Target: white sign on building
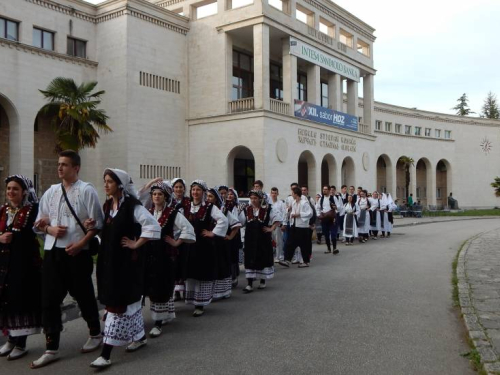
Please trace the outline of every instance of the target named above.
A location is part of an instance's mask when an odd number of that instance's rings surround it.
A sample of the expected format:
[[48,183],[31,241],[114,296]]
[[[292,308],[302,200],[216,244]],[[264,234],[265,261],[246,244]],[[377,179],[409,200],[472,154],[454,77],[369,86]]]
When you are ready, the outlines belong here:
[[310,62],[352,80],[359,82],[360,80],[360,73],[359,69],[330,55],[323,52],[301,41],[294,38],[290,38],[290,54],[294,55],[302,59]]

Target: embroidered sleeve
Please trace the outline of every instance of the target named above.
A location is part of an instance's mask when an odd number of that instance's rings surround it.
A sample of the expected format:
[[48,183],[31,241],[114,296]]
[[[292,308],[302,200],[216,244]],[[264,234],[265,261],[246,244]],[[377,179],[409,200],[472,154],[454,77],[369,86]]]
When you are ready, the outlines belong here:
[[211,215],[212,219],[216,221],[216,225],[212,232],[216,235],[221,237],[225,237],[226,234],[228,229],[228,220],[222,212],[215,206],[213,206],[211,211]]
[[96,221],[95,228],[100,230],[103,226],[103,214],[97,193],[94,187],[89,183],[83,190],[83,202],[87,210],[88,218],[92,218]]
[[176,238],[181,239],[186,243],[192,243],[196,242],[196,237],[194,229],[190,222],[181,214],[177,214],[174,223],[174,232],[180,234]]
[[141,236],[139,236],[143,238],[156,239],[160,239],[161,235],[161,228],[156,220],[143,205],[136,205],[134,209],[134,216],[135,222],[141,224]]

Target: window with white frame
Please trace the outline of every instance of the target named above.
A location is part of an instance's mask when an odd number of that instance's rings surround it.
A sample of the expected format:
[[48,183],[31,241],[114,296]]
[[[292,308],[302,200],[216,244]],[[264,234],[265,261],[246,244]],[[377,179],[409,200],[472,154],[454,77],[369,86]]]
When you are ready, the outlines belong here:
[[3,18],[0,18],[0,38],[9,39],[7,40],[17,41],[19,40],[18,31],[19,27],[19,23],[18,22]]
[[435,136],[436,138],[440,138],[441,136],[441,130],[439,129],[435,129]]
[[395,132],[400,134],[402,131],[402,124],[397,124],[396,122],[395,127]]
[[415,129],[415,131],[414,135],[417,136],[421,136],[421,129],[423,128],[419,127],[415,127],[414,131]]
[[447,139],[451,139],[451,131],[447,130],[445,130],[444,134],[444,138]]
[[425,135],[426,137],[430,137],[431,135],[431,129],[429,128],[425,128]]
[[391,132],[392,130],[392,123],[390,122],[385,122],[385,131],[387,132]]
[[381,130],[382,126],[382,121],[378,120],[376,120],[375,123],[375,130]]
[[405,125],[405,134],[407,135],[411,135],[411,126],[407,125]]

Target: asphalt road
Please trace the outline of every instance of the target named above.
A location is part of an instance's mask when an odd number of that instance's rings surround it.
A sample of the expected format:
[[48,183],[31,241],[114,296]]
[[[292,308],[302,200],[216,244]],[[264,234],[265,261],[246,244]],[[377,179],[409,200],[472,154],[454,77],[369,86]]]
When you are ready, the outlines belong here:
[[[177,319],[164,328],[164,335],[156,339],[149,339],[147,347],[135,353],[127,353],[121,348],[115,348],[112,358],[113,366],[103,372],[110,374],[309,374],[475,374],[467,360],[459,355],[470,350],[465,342],[464,329],[452,302],[451,265],[461,242],[480,232],[500,227],[500,220],[475,220],[397,228],[392,237],[350,247],[342,245],[340,256],[323,255],[324,245],[314,247],[312,266],[306,269],[284,269],[279,266],[275,278],[268,283],[268,288],[245,296],[241,291],[245,281],[241,275],[240,284],[229,300],[213,303],[202,318],[192,318],[192,307],[178,304]],[[80,318],[66,324],[61,341],[61,360],[43,369],[30,370],[27,365],[43,353],[44,343],[41,334],[28,339],[30,353],[22,360],[0,363],[0,374],[91,374],[96,372],[87,366],[99,353],[81,354],[77,351],[86,339],[85,323]],[[148,331],[152,324],[148,311],[144,310]]]

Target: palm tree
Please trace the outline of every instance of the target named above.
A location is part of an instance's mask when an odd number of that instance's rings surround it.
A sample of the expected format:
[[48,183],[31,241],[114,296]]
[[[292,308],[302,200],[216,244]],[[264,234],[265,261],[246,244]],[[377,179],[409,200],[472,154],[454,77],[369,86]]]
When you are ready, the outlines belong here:
[[500,197],[500,177],[495,177],[495,181],[490,185],[495,189],[495,196]]
[[398,159],[399,164],[400,163],[404,165],[403,166],[405,170],[405,181],[406,201],[408,202],[409,195],[410,175],[410,167],[414,165],[414,161],[411,157],[403,156]]
[[99,138],[99,132],[107,133],[113,131],[107,124],[108,117],[103,110],[96,108],[101,102],[101,96],[106,92],[102,90],[92,93],[97,84],[97,81],[83,82],[78,86],[72,78],[56,77],[48,86],[46,90],[39,90],[49,102],[42,107],[39,113],[50,117],[56,136],[56,152],[66,149],[71,149],[78,151],[86,147],[95,147]]

